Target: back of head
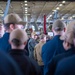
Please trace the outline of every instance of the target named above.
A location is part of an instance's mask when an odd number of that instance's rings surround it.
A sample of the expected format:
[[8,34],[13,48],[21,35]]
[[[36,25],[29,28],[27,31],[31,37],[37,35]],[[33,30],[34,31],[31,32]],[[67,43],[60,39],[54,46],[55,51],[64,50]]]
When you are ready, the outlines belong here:
[[73,41],[74,37],[73,31],[68,32],[64,37],[64,40],[72,45],[74,45]]
[[75,33],[75,21],[71,21],[67,26],[66,31],[63,37],[63,39],[66,39],[68,41],[66,42],[70,42],[69,43],[74,45],[74,41]]
[[27,34],[24,30],[20,29],[16,29],[12,31],[10,35],[9,41],[13,43],[14,45],[18,47],[19,46],[23,44],[25,43],[23,42],[27,42],[28,38]]
[[52,28],[56,31],[60,31],[64,30],[65,26],[66,26],[65,23],[64,24],[61,20],[57,19],[59,20],[56,20],[53,24]]
[[75,21],[71,21],[67,26],[66,31],[66,33],[74,30],[75,28]]

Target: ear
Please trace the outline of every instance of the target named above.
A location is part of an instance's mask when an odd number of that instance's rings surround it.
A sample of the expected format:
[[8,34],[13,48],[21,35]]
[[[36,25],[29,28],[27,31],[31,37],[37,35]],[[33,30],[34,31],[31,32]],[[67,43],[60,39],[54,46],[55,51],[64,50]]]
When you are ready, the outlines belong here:
[[10,24],[10,29],[13,30],[15,28],[13,24]]
[[28,42],[24,42],[24,45],[28,44],[26,43]]
[[66,43],[68,47],[71,45],[67,42],[68,43]]
[[64,28],[64,33],[66,30],[66,28]]

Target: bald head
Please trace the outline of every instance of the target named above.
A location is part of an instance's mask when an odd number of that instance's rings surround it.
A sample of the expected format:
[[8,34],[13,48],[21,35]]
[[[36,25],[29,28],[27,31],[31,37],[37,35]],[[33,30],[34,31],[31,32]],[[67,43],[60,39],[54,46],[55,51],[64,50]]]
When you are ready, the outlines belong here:
[[12,31],[10,35],[9,40],[11,42],[16,46],[20,46],[21,45],[25,43],[23,42],[27,42],[28,37],[26,32],[24,30],[20,29],[16,29]]

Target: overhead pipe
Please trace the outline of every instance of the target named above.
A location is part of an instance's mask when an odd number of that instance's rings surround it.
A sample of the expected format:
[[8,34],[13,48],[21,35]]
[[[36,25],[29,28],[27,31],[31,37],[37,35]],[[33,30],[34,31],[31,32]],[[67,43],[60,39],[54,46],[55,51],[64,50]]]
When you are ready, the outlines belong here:
[[4,18],[8,13],[10,5],[11,0],[7,0],[6,9],[5,9],[3,18],[4,20]]

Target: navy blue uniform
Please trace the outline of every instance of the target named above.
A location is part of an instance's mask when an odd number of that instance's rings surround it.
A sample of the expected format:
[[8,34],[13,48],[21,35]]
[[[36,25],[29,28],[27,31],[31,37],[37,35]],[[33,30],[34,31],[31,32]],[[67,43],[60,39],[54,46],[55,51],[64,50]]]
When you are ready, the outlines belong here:
[[10,46],[8,39],[9,41],[9,37],[10,33],[5,33],[1,39],[0,40],[0,50],[4,51],[4,52],[8,53],[11,48],[11,44]]
[[[7,53],[11,50],[11,45],[9,43],[9,39],[10,33],[5,33],[1,39],[0,37],[0,50],[1,50]],[[28,57],[29,54],[28,50],[26,50],[25,48],[25,52]]]
[[57,67],[56,70],[55,74],[53,75],[75,75],[75,55],[74,55],[70,57],[68,57],[64,59],[59,62]]
[[56,68],[57,65],[60,60],[67,57],[74,55],[75,55],[75,52],[74,47],[70,49],[64,53],[56,55],[57,56],[53,57],[53,59],[49,62],[48,67],[48,73],[47,71],[46,75],[54,75]]
[[45,65],[44,68],[45,68],[44,72],[48,71],[47,70],[47,65],[48,63],[55,55],[65,52],[64,48],[63,47],[63,43],[62,45],[63,41],[61,40],[60,39],[60,35],[56,35],[55,37],[54,35],[54,38],[45,44],[43,45],[42,50],[42,58]]

